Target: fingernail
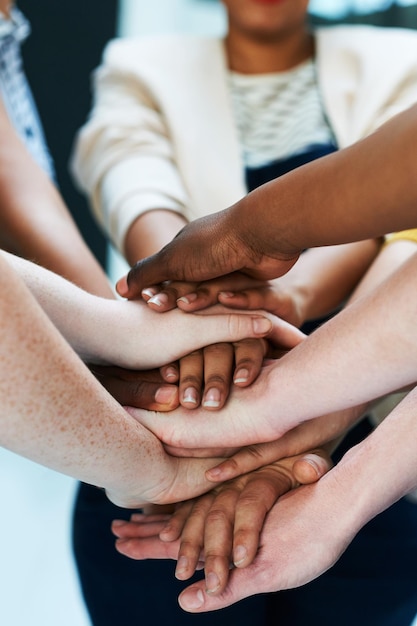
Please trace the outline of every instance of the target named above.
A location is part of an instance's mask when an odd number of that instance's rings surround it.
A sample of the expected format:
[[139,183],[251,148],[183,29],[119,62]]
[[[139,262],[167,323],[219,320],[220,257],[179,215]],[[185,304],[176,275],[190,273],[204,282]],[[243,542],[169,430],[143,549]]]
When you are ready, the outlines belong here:
[[215,467],[206,471],[206,475],[208,479],[212,478],[214,479],[221,475],[221,469],[217,467]]
[[213,389],[210,389],[205,393],[203,402],[203,406],[209,408],[218,408],[220,405],[220,401],[221,397],[220,390],[216,388],[211,388]]
[[186,303],[184,304],[189,304],[195,301],[197,298],[198,297],[196,293],[191,293],[178,298],[177,302],[180,301]]
[[219,292],[218,296],[224,298],[232,298],[236,295],[235,294],[234,292],[226,291],[222,291],[220,292]]
[[206,577],[206,590],[207,594],[214,593],[218,590],[220,586],[220,582],[218,577],[217,574],[213,573],[209,573]]
[[201,589],[189,588],[182,593],[179,597],[180,606],[186,610],[193,610],[198,609],[202,607],[204,603],[204,595]]
[[195,389],[196,388],[187,388],[184,392],[183,398],[182,402],[185,403],[197,404],[197,393]]
[[175,571],[175,576],[177,577],[182,575],[187,572],[189,562],[187,557],[183,556],[181,556],[178,561],[177,564]]
[[168,404],[175,399],[177,392],[177,388],[170,386],[165,386],[158,388],[155,394],[155,400],[160,404]]
[[260,335],[264,335],[270,332],[272,328],[272,324],[271,322],[268,318],[262,317],[252,317],[254,333]]
[[148,300],[148,303],[154,304],[158,306],[165,305],[168,301],[168,296],[165,294],[161,293],[154,296]]
[[[170,535],[172,531],[172,526],[169,524],[167,524],[161,531],[159,534],[159,536],[162,540],[162,537],[166,535]],[[178,566],[177,564],[177,568],[178,570]],[[179,559],[178,564],[180,561]],[[181,558],[183,558],[182,556]]]
[[124,520],[116,519],[112,521],[112,526],[117,528],[122,526],[126,524],[126,521]]
[[128,293],[128,288],[127,277],[125,276],[123,277],[117,281],[116,285],[116,289],[119,294],[119,295],[124,296]]
[[306,462],[311,466],[312,466],[316,473],[320,478],[323,473],[322,466],[319,464],[317,455],[311,454],[307,454],[302,457],[302,460]]
[[153,297],[155,295],[153,290],[151,289],[144,289],[141,294],[144,299],[148,299]]
[[168,378],[177,379],[177,370],[173,367],[167,367],[165,371],[165,377]]
[[235,566],[237,567],[246,560],[247,556],[247,550],[244,546],[240,545],[235,548],[233,554],[233,561]]
[[249,372],[247,369],[243,368],[236,372],[234,379],[234,383],[240,383],[247,382],[247,381],[249,377]]

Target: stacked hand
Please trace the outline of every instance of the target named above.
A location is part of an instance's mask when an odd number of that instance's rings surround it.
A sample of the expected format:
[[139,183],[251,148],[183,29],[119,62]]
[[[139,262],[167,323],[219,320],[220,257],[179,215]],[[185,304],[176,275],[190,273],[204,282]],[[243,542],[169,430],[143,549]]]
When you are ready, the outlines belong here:
[[119,552],[135,559],[154,558],[177,558],[176,577],[182,580],[190,578],[196,570],[204,566],[207,593],[214,594],[222,593],[226,587],[231,564],[241,569],[251,564],[257,553],[260,535],[266,516],[279,497],[302,483],[316,482],[329,468],[332,462],[321,450],[312,453],[284,459],[225,483],[203,496],[179,504],[172,516],[162,515],[133,515],[130,522],[115,520],[112,527],[118,539],[116,545]]
[[239,271],[248,276],[262,280],[268,280],[285,274],[297,260],[300,251],[296,251],[288,246],[288,252],[277,253],[276,231],[268,229],[268,225],[262,228],[250,206],[248,211],[244,211],[244,206],[241,202],[239,208],[232,208],[193,221],[182,229],[174,239],[157,253],[138,262],[127,275],[118,281],[117,290],[122,297],[139,298],[143,288],[162,283],[167,280],[199,282],[226,275]]

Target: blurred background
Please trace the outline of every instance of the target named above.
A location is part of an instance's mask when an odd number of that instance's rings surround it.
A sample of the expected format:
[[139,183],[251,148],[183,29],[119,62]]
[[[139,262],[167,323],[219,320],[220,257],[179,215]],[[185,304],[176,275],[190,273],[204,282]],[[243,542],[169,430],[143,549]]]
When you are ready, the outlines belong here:
[[[90,73],[99,63],[103,46],[111,37],[174,31],[219,34],[224,27],[224,17],[217,0],[75,0],[70,2],[51,0],[19,0],[18,5],[32,23],[32,34],[23,49],[27,73],[42,117],[48,142],[54,157],[61,191],[88,243],[102,264],[115,280],[125,267],[106,243],[91,217],[84,198],[77,193],[68,174],[68,158],[76,130],[82,125],[90,107]],[[90,626],[80,595],[70,547],[70,520],[75,484],[73,480],[45,469],[0,449],[0,482],[2,497],[2,515],[0,519],[0,533],[2,537],[0,577],[0,624],[6,626]],[[311,18],[314,23],[350,22],[417,28],[417,0],[311,0]]]

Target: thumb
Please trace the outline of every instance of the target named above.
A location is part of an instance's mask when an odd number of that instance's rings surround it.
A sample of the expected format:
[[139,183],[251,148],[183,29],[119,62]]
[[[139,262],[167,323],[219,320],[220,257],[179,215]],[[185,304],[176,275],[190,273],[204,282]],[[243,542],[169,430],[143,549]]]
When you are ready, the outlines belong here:
[[322,449],[316,453],[311,452],[311,453],[301,455],[294,463],[293,468],[294,479],[301,484],[307,485],[316,482],[332,468],[332,462],[329,456]]
[[175,275],[171,276],[168,270],[169,264],[164,264],[162,258],[162,253],[161,251],[151,256],[140,260],[129,270],[128,274],[119,279],[116,284],[116,290],[119,295],[125,298],[132,299],[136,299],[141,297],[141,293],[143,288],[159,284],[168,279],[176,279]]
[[207,594],[205,590],[205,581],[202,580],[186,588],[180,595],[178,599],[180,605],[183,610],[192,613],[199,613],[221,609],[231,605],[244,598],[248,597],[257,593],[254,583],[254,579],[251,566],[243,569],[234,569],[230,575],[227,587],[222,593],[214,595]]
[[271,320],[267,317],[260,315],[252,315],[245,313],[227,313],[229,314],[199,316],[201,320],[204,320],[202,328],[204,331],[204,342],[208,345],[212,343],[225,342],[233,342],[248,338],[260,338],[270,334],[274,327]]

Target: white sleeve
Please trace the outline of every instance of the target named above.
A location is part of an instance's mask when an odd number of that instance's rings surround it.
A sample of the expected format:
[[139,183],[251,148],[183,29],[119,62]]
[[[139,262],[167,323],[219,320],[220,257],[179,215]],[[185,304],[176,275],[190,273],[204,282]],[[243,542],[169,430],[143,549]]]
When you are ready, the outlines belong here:
[[[131,55],[120,53],[123,49],[123,41],[110,43],[105,52],[103,63],[96,71],[93,78],[94,104],[89,118],[76,137],[71,163],[72,172],[77,184],[88,196],[96,219],[122,253],[127,230],[137,216],[149,210],[162,208],[182,213],[188,202],[187,194],[177,167],[174,151],[165,119],[136,71],[131,69]],[[118,53],[113,55],[113,47]]]

